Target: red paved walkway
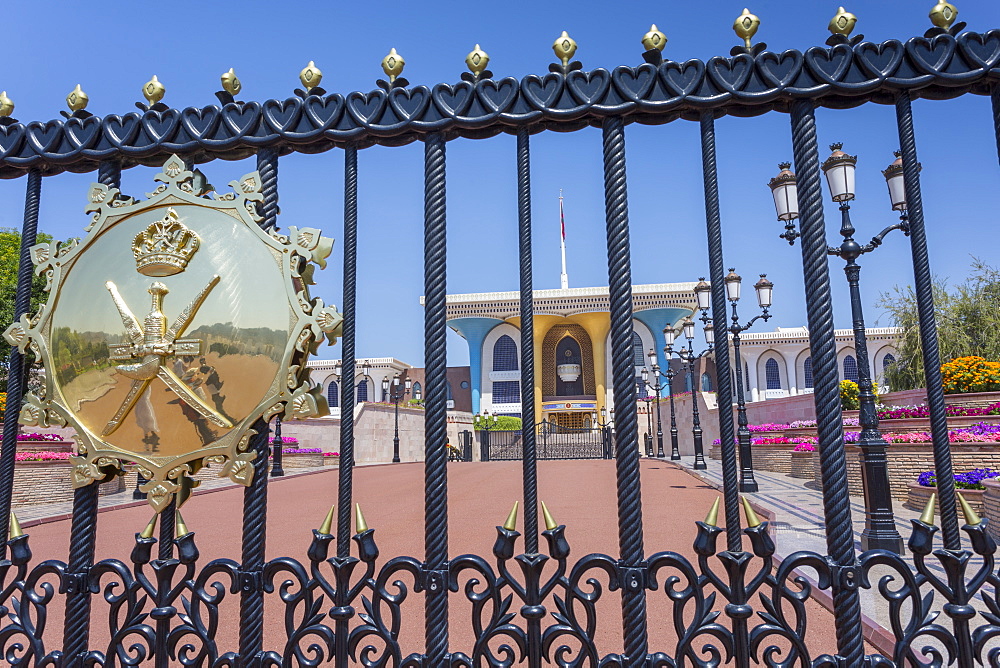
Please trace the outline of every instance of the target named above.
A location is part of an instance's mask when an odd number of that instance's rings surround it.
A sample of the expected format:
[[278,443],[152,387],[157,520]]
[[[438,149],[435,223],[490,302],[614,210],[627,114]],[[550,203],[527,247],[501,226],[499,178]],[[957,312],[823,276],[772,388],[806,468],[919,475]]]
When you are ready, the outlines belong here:
[[[606,461],[539,462],[539,493],[558,522],[567,526],[566,536],[573,550],[570,562],[589,552],[618,553],[614,462]],[[458,463],[449,466],[450,554],[473,553],[491,557],[496,525],[502,523],[521,490],[520,462]],[[423,467],[419,463],[356,468],[354,490],[381,551],[380,563],[399,554],[423,555]],[[669,549],[693,558],[694,520],[703,519],[718,493],[685,472],[662,462],[642,461],[644,529],[646,554]],[[319,525],[336,495],[337,471],[331,471],[272,483],[268,522],[268,557],[292,556],[304,561],[312,530]],[[196,533],[203,564],[216,557],[239,559],[243,493],[239,488],[194,496],[182,511],[189,528]],[[151,517],[148,508],[125,508],[99,514],[98,557],[128,558],[135,535]],[[620,595],[606,590],[599,605],[599,647],[602,653],[621,651]],[[649,594],[650,648],[667,651],[673,644],[671,608],[662,590]],[[36,558],[66,558],[69,522],[55,522],[31,528],[31,544]],[[835,651],[831,615],[810,601],[808,643],[813,654]],[[404,609],[405,626],[402,636],[405,651],[421,651],[423,635],[422,596],[411,595]],[[460,594],[452,594],[451,649],[470,652],[471,642],[468,608]],[[278,649],[284,611],[276,594],[268,596],[267,649]],[[229,595],[221,620],[221,650],[235,649],[237,598]],[[61,615],[55,613],[45,634],[47,645],[58,641]],[[95,646],[100,646],[97,630],[105,627],[106,608],[95,606]]]

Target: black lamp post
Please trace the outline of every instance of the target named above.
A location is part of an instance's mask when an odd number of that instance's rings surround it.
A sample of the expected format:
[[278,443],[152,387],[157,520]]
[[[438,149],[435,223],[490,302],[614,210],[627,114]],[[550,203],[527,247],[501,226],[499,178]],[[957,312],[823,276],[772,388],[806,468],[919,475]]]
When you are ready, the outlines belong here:
[[140,486],[148,481],[144,477],[139,471],[138,465],[136,467],[137,483],[132,495],[133,500],[142,500],[147,498],[147,494],[140,490]]
[[[400,389],[400,377],[397,372],[392,381],[390,399],[395,407],[395,420],[393,446],[393,454],[392,463],[400,463],[399,449],[398,410],[400,400],[411,390],[412,382],[408,377],[405,381],[404,387]],[[383,395],[390,392],[390,381],[385,377],[382,382]]]
[[[842,143],[831,144],[832,155],[822,165],[833,201],[839,203],[842,220],[840,234],[845,238],[839,247],[829,246],[827,254],[841,257],[846,260],[845,272],[849,284],[856,358],[858,366],[859,412],[860,433],[858,443],[862,468],[862,481],[865,504],[865,527],[861,535],[862,550],[883,549],[899,554],[903,552],[903,541],[896,528],[889,485],[886,450],[888,445],[880,433],[868,351],[859,282],[861,266],[856,263],[859,257],[878,248],[887,234],[898,228],[908,235],[905,192],[900,154],[896,153],[897,159],[883,173],[888,185],[892,208],[901,212],[900,222],[887,227],[863,246],[854,239],[855,229],[850,218],[850,201],[854,199],[854,175],[857,158],[841,151]],[[780,236],[792,244],[799,235],[793,222],[798,216],[796,180],[789,163],[781,163],[781,173],[769,183],[774,197],[778,219],[785,222],[785,232]]]
[[272,442],[272,466],[270,474],[271,477],[280,477],[285,475],[282,462],[283,456],[283,441],[281,435],[281,427],[282,423],[280,415],[275,417],[274,438]]
[[767,310],[771,307],[773,283],[768,281],[765,274],[761,274],[760,278],[754,286],[761,312],[744,325],[739,325],[738,304],[741,293],[741,278],[732,267],[725,279],[726,295],[732,306],[732,322],[729,329],[733,336],[736,389],[738,405],[738,423],[737,436],[741,468],[739,486],[741,492],[750,493],[759,491],[753,472],[751,439],[746,412],[743,381],[743,366],[740,354],[740,333],[749,329],[759,319],[766,321],[771,317]]
[[692,418],[693,424],[692,431],[695,453],[695,460],[694,469],[699,470],[704,470],[708,468],[704,459],[703,432],[700,423],[700,417],[697,399],[695,393],[697,391],[694,374],[697,360],[714,352],[714,328],[707,316],[703,314],[705,339],[708,347],[696,356],[693,350],[694,330],[694,322],[689,318],[684,321],[683,331],[688,343],[688,349],[681,348],[678,354],[684,362],[687,380],[692,392]]
[[646,396],[640,400],[645,402],[646,406],[647,420],[647,429],[645,442],[646,446],[646,457],[653,457],[652,420],[650,405],[652,400],[649,394],[651,387],[649,383],[649,376],[647,368],[643,367],[641,371],[641,378],[646,392]]
[[[650,387],[655,392],[655,406],[657,421],[657,458],[665,458],[659,405],[660,393],[669,386],[674,374],[668,366],[666,375],[661,371],[657,361],[657,356],[655,350],[651,349],[647,355],[654,380]],[[672,445],[671,460],[681,460],[676,437],[676,422],[673,407],[672,387],[670,391],[671,405],[671,422],[673,426],[672,433]],[[668,384],[661,383],[661,378],[667,378]]]

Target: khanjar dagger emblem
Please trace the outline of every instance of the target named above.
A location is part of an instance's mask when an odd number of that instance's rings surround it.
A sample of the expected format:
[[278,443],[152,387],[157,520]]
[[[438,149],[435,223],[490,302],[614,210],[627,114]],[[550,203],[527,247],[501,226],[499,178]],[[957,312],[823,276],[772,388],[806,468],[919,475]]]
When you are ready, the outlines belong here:
[[190,476],[205,466],[218,466],[218,475],[248,485],[255,474],[251,436],[263,430],[258,421],[280,413],[288,420],[324,415],[329,412],[320,387],[311,382],[306,362],[324,340],[335,342],[343,321],[336,309],[309,295],[315,265],[322,269],[333,245],[318,229],[289,227],[282,232],[261,230],[257,204],[262,200],[260,175],[254,172],[231,182],[232,192],[212,194],[204,176],[173,155],[154,179],[159,183],[143,202],[123,197],[116,188],[92,184],[85,211],[93,215],[83,240],[37,245],[29,251],[37,272],[46,278],[47,301],[34,316],[24,316],[4,332],[5,339],[25,352],[29,347],[46,370],[44,391],[26,395],[18,420],[25,425],[71,427],[77,434],[71,477],[74,488],[122,474],[124,461],[135,462],[147,483],[142,486],[155,510],[163,510],[177,493],[194,486]]
[[113,282],[107,281],[106,286],[120,314],[132,344],[109,344],[110,360],[119,361],[140,358],[141,362],[116,365],[118,373],[133,380],[123,403],[104,429],[102,435],[107,436],[116,430],[154,378],[159,377],[178,397],[211,422],[221,427],[232,428],[232,423],[209,406],[196,394],[164,363],[168,357],[179,355],[200,355],[202,342],[198,339],[177,339],[191,321],[209,293],[220,282],[217,274],[185,309],[169,330],[162,309],[164,296],[170,291],[159,281],[152,283],[148,291],[152,297],[152,308],[141,326],[125,303]]

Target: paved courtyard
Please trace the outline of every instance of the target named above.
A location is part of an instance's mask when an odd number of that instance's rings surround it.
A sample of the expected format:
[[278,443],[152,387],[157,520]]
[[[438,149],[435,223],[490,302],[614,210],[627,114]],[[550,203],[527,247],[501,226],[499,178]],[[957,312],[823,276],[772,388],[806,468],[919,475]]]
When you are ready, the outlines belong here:
[[[558,522],[567,526],[566,535],[573,551],[570,563],[590,552],[618,553],[614,461],[588,461],[547,461],[539,463],[539,493]],[[449,466],[449,554],[473,553],[489,557],[496,535],[495,526],[502,523],[521,490],[520,462],[456,463]],[[423,468],[420,463],[361,467],[355,470],[354,490],[381,551],[380,563],[400,554],[423,555]],[[644,529],[646,554],[669,549],[693,558],[694,521],[702,519],[719,494],[711,485],[670,464],[654,460],[642,460]],[[304,560],[312,529],[317,528],[337,494],[337,470],[322,470],[271,481],[267,544],[268,557],[291,556]],[[230,487],[194,495],[182,511],[188,527],[196,533],[202,564],[219,557],[239,558],[243,493],[240,488]],[[151,512],[145,505],[109,508],[99,515],[97,556],[127,558],[137,532],[148,522]],[[601,653],[621,651],[620,595],[605,588],[598,606],[598,640]],[[61,519],[27,528],[36,558],[66,558],[70,522]],[[650,649],[669,651],[673,644],[672,610],[662,590],[662,577],[659,590],[649,594]],[[810,600],[808,644],[813,655],[834,651],[832,615]],[[458,592],[451,596],[451,648],[467,652],[471,647],[470,606]],[[408,652],[422,648],[423,621],[422,596],[412,594],[404,605],[404,622],[401,639]],[[279,648],[284,611],[276,592],[267,598],[267,648]],[[237,599],[231,595],[224,602],[220,622],[220,649],[235,647]],[[107,610],[96,596],[94,644],[100,645]],[[62,623],[57,610],[44,637],[52,644]]]

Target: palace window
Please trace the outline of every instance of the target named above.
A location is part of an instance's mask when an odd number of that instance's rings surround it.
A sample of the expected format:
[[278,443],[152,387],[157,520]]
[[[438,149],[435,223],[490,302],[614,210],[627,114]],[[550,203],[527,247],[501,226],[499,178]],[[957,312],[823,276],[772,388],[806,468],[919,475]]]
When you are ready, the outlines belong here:
[[709,374],[706,372],[701,375],[701,388],[703,392],[710,392],[713,390],[711,378]]
[[517,351],[516,345],[513,339],[508,335],[502,335],[494,345],[493,352],[493,371],[505,371],[518,370]]
[[885,355],[882,363],[883,373],[887,369],[889,365],[895,363],[895,357],[890,353]]
[[781,380],[778,362],[773,358],[769,358],[765,364],[765,369],[766,389],[770,390],[781,389]]
[[517,381],[501,381],[492,383],[493,393],[492,400],[494,404],[520,403],[520,383]]
[[803,366],[804,368],[804,388],[814,388],[812,357],[810,356],[806,358]]
[[328,403],[329,407],[333,408],[338,407],[339,395],[338,387],[336,382],[331,382],[328,388]]
[[357,389],[357,403],[362,403],[368,401],[368,384],[367,380],[362,379],[358,384]]
[[859,379],[857,362],[854,356],[849,355],[844,359],[843,366],[844,378],[853,381],[857,383]]
[[632,338],[634,354],[634,367],[646,367],[646,358],[641,337],[634,331]]

